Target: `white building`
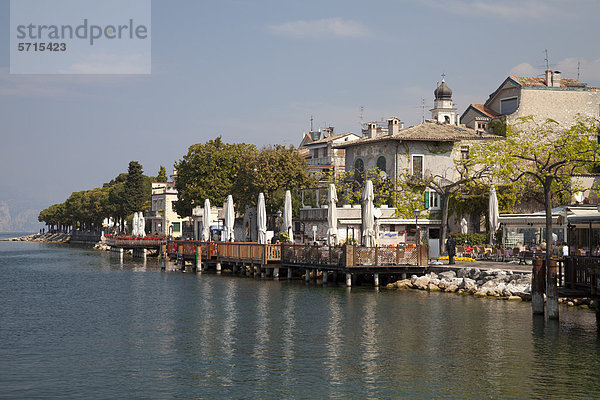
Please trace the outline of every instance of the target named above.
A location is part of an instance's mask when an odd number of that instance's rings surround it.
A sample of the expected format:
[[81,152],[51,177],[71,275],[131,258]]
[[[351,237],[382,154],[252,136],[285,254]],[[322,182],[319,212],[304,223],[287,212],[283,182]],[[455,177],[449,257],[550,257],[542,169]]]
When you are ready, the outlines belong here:
[[182,237],[183,225],[187,222],[187,218],[180,218],[174,210],[173,204],[177,199],[177,191],[174,187],[174,182],[152,182],[151,211],[146,213],[145,217],[151,224],[151,233],[163,235],[171,235],[176,238]]

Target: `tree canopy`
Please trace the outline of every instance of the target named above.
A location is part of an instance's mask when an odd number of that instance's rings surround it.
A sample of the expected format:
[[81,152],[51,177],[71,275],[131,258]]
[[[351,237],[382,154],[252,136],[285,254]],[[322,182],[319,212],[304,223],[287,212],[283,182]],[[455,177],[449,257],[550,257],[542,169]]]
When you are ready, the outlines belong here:
[[[506,139],[481,148],[481,161],[494,168],[496,177],[501,180],[514,183],[519,188],[533,188],[544,193],[543,203],[546,215],[546,242],[549,250],[552,246],[552,216],[553,198],[569,198],[575,189],[572,184],[572,176],[577,173],[586,172],[590,165],[599,161],[600,151],[597,140],[598,128],[596,122],[590,119],[581,119],[571,127],[566,129],[560,126],[558,122],[550,119],[539,123],[532,117],[523,117],[516,125],[507,127]],[[548,275],[546,280],[548,301],[548,314],[550,318],[558,318],[557,292],[555,278]],[[553,251],[546,251],[546,265],[549,265]]]
[[257,150],[255,146],[243,143],[230,144],[223,142],[220,136],[215,139],[190,146],[186,155],[174,165],[177,170],[177,178],[175,182],[175,187],[178,192],[178,199],[174,204],[175,210],[181,217],[190,216],[193,208],[202,204],[207,197],[212,204],[219,205],[224,203],[228,195],[233,193],[233,186],[240,172],[243,162],[256,156]]
[[[39,213],[38,220],[56,228],[71,226],[75,228],[88,229],[97,229],[101,227],[102,221],[106,218],[111,217],[116,221],[122,221],[130,214],[136,211],[145,211],[149,209],[151,198],[151,182],[153,178],[142,175],[142,165],[132,160],[128,173],[121,173],[114,179],[100,187],[89,190],[74,192],[62,203],[52,205]],[[128,185],[131,185],[128,195]],[[136,207],[133,211],[131,207]]]
[[264,147],[257,152],[252,153],[241,161],[239,167],[239,173],[234,182],[232,190],[235,194],[234,199],[242,211],[247,206],[252,206],[256,205],[258,194],[262,192],[265,196],[267,212],[272,213],[283,209],[285,194],[285,190],[314,185],[314,179],[308,175],[306,161],[293,146],[274,145]]
[[159,169],[159,172],[156,178],[156,182],[167,182],[168,178],[167,177],[166,169],[165,167],[161,165]]

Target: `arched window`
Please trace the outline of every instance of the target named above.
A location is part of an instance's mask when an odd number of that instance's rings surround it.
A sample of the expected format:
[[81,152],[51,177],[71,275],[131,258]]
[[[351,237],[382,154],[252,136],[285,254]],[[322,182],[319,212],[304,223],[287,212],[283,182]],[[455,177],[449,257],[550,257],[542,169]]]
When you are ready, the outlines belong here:
[[377,167],[380,171],[387,172],[386,169],[386,159],[384,156],[380,156],[377,160]]
[[364,164],[363,160],[359,158],[355,162],[355,167],[354,176],[355,180],[362,181],[363,177],[364,169]]

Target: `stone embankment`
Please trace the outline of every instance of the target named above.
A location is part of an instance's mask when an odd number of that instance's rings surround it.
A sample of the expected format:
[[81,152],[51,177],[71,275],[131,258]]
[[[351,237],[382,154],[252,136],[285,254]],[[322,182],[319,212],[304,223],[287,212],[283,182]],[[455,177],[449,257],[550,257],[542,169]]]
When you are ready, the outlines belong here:
[[36,234],[19,237],[13,238],[3,239],[3,241],[21,241],[34,242],[57,243],[67,243],[70,239],[70,235],[65,233],[45,233],[43,234]]
[[523,273],[514,273],[510,271],[498,269],[481,270],[475,267],[461,268],[457,271],[446,271],[439,273],[431,273],[421,276],[414,275],[409,279],[400,280],[386,286],[391,289],[411,289],[426,290],[432,292],[444,292],[455,293],[480,297],[494,297],[514,301],[531,300],[531,274]]
[[[400,280],[387,285],[387,289],[411,289],[424,290],[432,292],[445,292],[482,297],[501,299],[512,301],[531,301],[531,273],[515,273],[509,270],[495,269],[481,270],[475,267],[468,267],[454,271],[450,270],[438,273],[431,273],[421,276],[414,275],[409,279]],[[560,298],[559,303],[572,307],[578,307],[582,309],[594,309],[599,306],[594,300],[587,298]]]

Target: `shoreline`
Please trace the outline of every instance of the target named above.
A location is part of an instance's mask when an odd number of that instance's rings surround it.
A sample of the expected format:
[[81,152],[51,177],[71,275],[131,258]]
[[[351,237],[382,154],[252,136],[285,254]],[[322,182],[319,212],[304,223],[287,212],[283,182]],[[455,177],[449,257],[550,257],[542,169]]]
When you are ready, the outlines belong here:
[[[526,266],[517,266],[513,264],[503,264],[494,263],[488,266],[481,265],[475,266],[470,262],[470,266],[466,267],[443,265],[429,265],[430,272],[420,276],[412,275],[410,279],[402,279],[388,284],[382,287],[391,290],[418,290],[432,292],[440,292],[472,296],[478,298],[485,298],[509,301],[531,301],[531,269]],[[70,234],[62,233],[40,233],[17,237],[0,239],[0,241],[14,242],[69,243]],[[558,303],[584,310],[593,310],[600,305],[589,298],[576,298],[560,297]],[[97,242],[92,248],[96,250],[108,251],[108,246],[101,242]],[[509,267],[518,267],[513,270]]]
[[[440,292],[499,300],[523,302],[521,301],[531,301],[531,272],[523,272],[513,273],[513,271],[496,268],[488,269],[482,269],[475,267],[462,268],[429,273],[421,276],[412,275],[410,279],[403,279],[389,284],[383,287],[390,290],[418,290],[430,292]],[[600,304],[589,298],[576,298],[560,297],[558,303],[573,307],[577,307],[583,310],[595,310]]]
[[70,238],[70,234],[62,233],[46,233],[42,234],[36,233],[38,234],[34,234],[17,237],[10,238],[0,239],[0,241],[15,242],[33,242],[56,243],[68,243]]

